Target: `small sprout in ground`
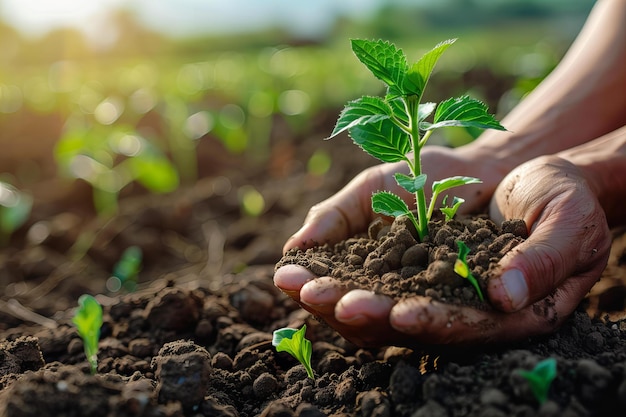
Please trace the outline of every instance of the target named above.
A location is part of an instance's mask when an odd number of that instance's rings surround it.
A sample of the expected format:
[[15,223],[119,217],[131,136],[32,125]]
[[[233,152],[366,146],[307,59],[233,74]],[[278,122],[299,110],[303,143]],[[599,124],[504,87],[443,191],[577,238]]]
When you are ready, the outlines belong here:
[[453,219],[461,204],[465,202],[465,200],[459,197],[454,196],[451,206],[447,206],[447,194],[442,201],[443,206],[440,210],[445,218],[445,222],[448,222]]
[[531,371],[521,370],[517,372],[527,380],[534,395],[540,404],[546,403],[549,389],[557,373],[557,363],[555,358],[547,358],[535,364],[537,365]]
[[484,298],[480,287],[475,277],[471,274],[466,258],[470,250],[465,244],[464,242],[459,240],[460,241],[456,241],[459,251],[457,259],[454,265],[454,271],[462,277],[467,279],[474,287],[477,293],[480,300],[484,302]]
[[[438,60],[445,50],[454,43],[455,39],[442,42],[426,53],[415,63],[409,64],[403,51],[392,44],[383,40],[374,41],[354,39],[352,43],[352,49],[357,58],[380,80],[388,87],[385,97],[364,96],[347,104],[341,113],[330,138],[347,131],[354,142],[371,156],[388,163],[403,161],[408,165],[409,175],[398,173],[394,176],[398,185],[415,196],[417,216],[399,196],[387,191],[381,191],[372,195],[372,208],[375,212],[392,217],[407,216],[416,227],[418,238],[422,241],[428,234],[428,223],[434,211],[438,196],[444,191],[453,187],[482,182],[476,178],[457,176],[433,182],[431,200],[427,205],[424,187],[428,176],[422,172],[421,151],[435,129],[452,126],[468,128],[507,130],[488,111],[486,104],[467,96],[447,99],[439,103],[421,103],[425,87]],[[462,201],[458,199],[452,206],[455,213]],[[432,122],[426,121],[433,113]]]
[[303,325],[301,329],[286,328],[282,328],[274,331],[272,343],[275,347],[277,352],[285,351],[290,354],[300,362],[305,367],[307,374],[310,379],[314,380],[314,374],[311,366],[312,346],[311,342],[305,338],[306,325]]
[[100,336],[100,330],[103,322],[102,315],[102,308],[99,302],[91,295],[85,294],[80,296],[78,301],[79,306],[72,320],[79,334],[83,341],[85,354],[92,374],[97,373],[97,363],[98,343]]
[[141,248],[137,246],[129,246],[122,254],[119,260],[115,265],[113,269],[112,275],[107,282],[107,289],[113,292],[116,292],[123,288],[127,291],[131,292],[136,290],[137,286],[137,277],[140,270],[143,256]]

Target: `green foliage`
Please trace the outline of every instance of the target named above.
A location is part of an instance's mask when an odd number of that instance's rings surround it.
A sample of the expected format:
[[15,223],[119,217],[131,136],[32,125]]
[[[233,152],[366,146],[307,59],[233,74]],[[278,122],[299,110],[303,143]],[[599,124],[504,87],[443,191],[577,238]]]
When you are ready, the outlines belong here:
[[94,205],[100,215],[111,215],[116,213],[119,193],[125,187],[135,181],[155,193],[166,193],[178,188],[179,180],[177,170],[155,144],[142,137],[139,133],[128,127],[95,126],[91,129],[75,126],[69,128],[55,146],[55,158],[63,173],[68,176],[81,179],[92,185]]
[[454,271],[462,277],[467,279],[472,284],[476,291],[481,301],[484,301],[484,297],[482,293],[481,289],[475,277],[471,274],[469,266],[468,266],[466,257],[470,250],[463,241],[458,240],[456,242],[459,249],[458,257],[454,265]]
[[[137,246],[129,246],[122,254],[120,258],[114,267],[111,279],[115,280],[114,288],[123,288],[128,291],[134,291],[137,286],[137,277],[141,267],[143,255],[141,248]],[[106,286],[110,286],[108,282]]]
[[313,380],[315,379],[311,365],[312,345],[310,341],[305,338],[306,329],[306,325],[303,325],[300,329],[286,328],[282,328],[274,331],[272,343],[275,347],[277,352],[285,351],[290,354],[300,362],[305,367],[308,377]]
[[100,336],[100,330],[103,322],[102,315],[102,308],[99,302],[93,296],[86,294],[82,294],[79,298],[78,302],[79,306],[73,318],[73,322],[76,327],[78,332],[84,343],[84,349],[87,360],[90,365],[91,373],[94,374],[97,372],[97,363],[98,343]]
[[6,245],[11,235],[26,222],[30,214],[32,207],[32,197],[28,194],[21,191],[12,185],[6,182],[0,181],[0,246]]
[[537,365],[530,371],[520,370],[519,374],[527,380],[534,395],[540,404],[546,403],[550,386],[557,373],[557,363],[555,358],[547,358],[535,364]]
[[465,200],[459,197],[453,197],[453,201],[451,206],[447,206],[447,194],[442,201],[443,208],[441,206],[440,210],[443,214],[446,222],[450,221],[455,215],[457,211],[460,206]]
[[[438,44],[413,64],[409,64],[402,50],[390,43],[382,40],[375,41],[352,39],[352,49],[357,58],[370,70],[372,74],[387,86],[385,98],[367,96],[348,102],[341,113],[329,139],[347,130],[354,142],[367,153],[383,162],[405,161],[410,169],[410,175],[396,174],[395,179],[401,187],[414,194],[417,208],[417,218],[401,199],[386,191],[379,192],[372,197],[372,207],[375,212],[394,217],[407,215],[415,226],[421,241],[428,233],[428,223],[432,216],[437,199],[442,192],[454,187],[481,182],[477,178],[457,176],[433,182],[431,202],[427,205],[424,190],[427,176],[421,170],[421,151],[434,129],[452,126],[456,127],[505,130],[481,101],[465,96],[445,100],[440,103],[419,103],[436,64],[443,53],[454,43],[455,39],[447,40]],[[454,216],[463,200],[455,199],[452,207],[445,209],[444,213]],[[426,120],[434,112],[432,123]]]

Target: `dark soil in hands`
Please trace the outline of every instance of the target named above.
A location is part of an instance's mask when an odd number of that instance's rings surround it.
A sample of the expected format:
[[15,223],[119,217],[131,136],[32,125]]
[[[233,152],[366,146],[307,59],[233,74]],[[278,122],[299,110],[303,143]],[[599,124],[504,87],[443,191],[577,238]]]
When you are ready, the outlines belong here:
[[508,220],[500,227],[485,216],[459,217],[447,222],[441,219],[429,222],[429,234],[421,243],[416,238],[417,234],[410,220],[404,216],[395,219],[391,224],[387,224],[380,218],[371,223],[366,236],[352,238],[336,244],[319,246],[302,251],[296,248],[287,252],[277,265],[295,264],[303,266],[318,276],[332,276],[350,288],[362,288],[386,295],[397,300],[417,295],[424,296],[447,303],[468,305],[477,308],[489,308],[481,299],[468,280],[455,273],[454,266],[459,250],[457,241],[462,241],[469,247],[470,253],[467,257],[467,263],[472,274],[477,280],[484,295],[487,278],[497,269],[497,264],[504,254],[515,247],[527,237],[527,229],[523,220]]
[[[392,347],[365,349],[356,347],[319,322],[273,286],[272,277],[284,241],[299,227],[308,208],[336,191],[373,160],[356,154],[351,143],[338,141],[327,148],[335,159],[330,174],[320,178],[306,173],[304,161],[322,144],[321,137],[288,144],[275,143],[269,166],[241,171],[244,164],[215,147],[204,152],[226,166],[169,196],[151,196],[136,190],[123,198],[118,216],[103,223],[77,202],[90,201],[82,185],[52,202],[37,200],[32,219],[0,253],[0,417],[119,416],[281,416],[446,417],[461,416],[621,416],[626,405],[626,241],[624,233],[616,233],[609,268],[576,313],[556,333],[507,345],[443,352]],[[78,298],[83,292],[97,295],[105,314],[99,349],[98,373],[91,376],[83,350],[83,344],[71,322]],[[314,382],[289,354],[276,352],[271,345],[272,331],[281,327],[299,327],[305,323],[313,348]],[[127,293],[107,290],[106,283],[120,254],[130,245],[141,246],[144,256],[136,292]],[[399,225],[389,227],[389,232],[405,235],[404,254],[387,255],[380,249],[351,254],[356,265],[383,266],[376,274],[385,280],[398,262],[402,266],[407,252],[420,252]],[[476,293],[468,283],[449,274],[449,261],[457,255],[454,240],[465,233],[465,227],[454,221],[452,233],[435,232],[432,240],[444,242],[453,251],[428,250],[428,257],[444,262],[449,279],[462,285],[458,290],[441,286],[443,298],[466,292],[473,299]],[[557,373],[545,403],[540,405],[519,372],[549,357],[557,359]],[[513,237],[497,244],[468,239],[473,271],[488,270],[495,257],[523,237],[511,230]],[[255,219],[241,213],[237,192],[244,185],[254,185],[265,197],[266,211]],[[91,240],[83,257],[76,257],[77,241],[86,236]],[[363,239],[390,235],[379,223]],[[491,226],[467,226],[491,235],[496,231]],[[46,182],[42,188],[60,193],[63,188]],[[422,289],[423,277],[404,284]],[[410,268],[426,268],[418,262]]]

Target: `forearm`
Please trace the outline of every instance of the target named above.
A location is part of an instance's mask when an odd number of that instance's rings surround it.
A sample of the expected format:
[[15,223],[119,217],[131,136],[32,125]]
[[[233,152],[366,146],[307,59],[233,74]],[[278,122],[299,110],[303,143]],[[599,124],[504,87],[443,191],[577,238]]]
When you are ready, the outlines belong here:
[[461,152],[495,159],[504,174],[520,164],[537,156],[555,153],[587,142],[614,130],[626,123],[626,76],[623,71],[626,66],[626,0],[599,0],[581,32],[557,68],[525,99],[503,119],[502,123],[510,132],[487,131],[475,141],[465,147]]
[[621,224],[626,224],[626,218],[624,214],[626,207],[626,126],[619,129],[591,142],[562,152],[557,155],[571,162],[581,169],[589,185],[596,195],[606,214],[609,225],[614,226]]

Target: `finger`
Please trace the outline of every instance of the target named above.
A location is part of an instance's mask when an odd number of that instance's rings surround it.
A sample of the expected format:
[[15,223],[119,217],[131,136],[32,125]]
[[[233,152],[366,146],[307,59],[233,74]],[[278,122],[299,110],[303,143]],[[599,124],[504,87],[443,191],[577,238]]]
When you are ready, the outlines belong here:
[[300,301],[300,291],[305,284],[315,278],[315,275],[305,268],[298,265],[286,265],[277,269],[273,277],[274,285],[294,300],[298,302]]
[[[551,332],[558,327],[571,311],[566,314],[561,314],[556,300],[550,297],[515,313],[504,313],[494,310],[484,311],[462,306],[446,304],[424,297],[415,297],[400,302],[393,307],[390,313],[390,322],[394,329],[411,337],[414,345],[430,345],[467,346],[506,342],[523,339],[527,337]],[[559,298],[565,297],[564,293]]]
[[358,326],[363,326],[370,325],[374,328],[380,328],[380,324],[387,323],[389,314],[395,302],[391,298],[365,290],[358,289],[351,291],[341,298],[337,304],[335,310],[335,318],[342,323]]
[[[567,278],[588,271],[594,273],[581,275],[589,278],[574,282],[586,293],[599,277],[607,261],[610,244],[610,235],[603,211],[597,206],[573,200],[566,206],[552,202],[547,205],[537,220],[529,238],[511,251],[500,261],[501,273],[490,278],[487,286],[490,299],[494,307],[507,312],[516,311],[538,300],[545,298]],[[562,199],[569,198],[563,194]],[[578,191],[573,188],[572,193]]]
[[302,287],[300,294],[300,301],[308,306],[319,314],[325,317],[334,315],[335,307],[339,301],[349,290],[349,288],[335,279],[330,277],[320,277],[316,279],[308,282]]

